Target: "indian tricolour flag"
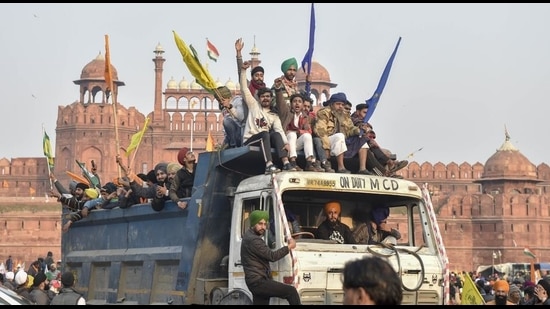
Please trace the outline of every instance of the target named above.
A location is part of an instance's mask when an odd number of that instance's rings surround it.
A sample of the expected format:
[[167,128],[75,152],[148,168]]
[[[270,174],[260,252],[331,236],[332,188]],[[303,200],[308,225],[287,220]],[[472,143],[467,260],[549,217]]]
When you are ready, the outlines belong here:
[[536,256],[529,248],[525,247],[523,251],[524,254],[533,258],[536,258]]
[[216,47],[207,39],[207,53],[209,58],[214,61],[217,62],[218,56],[219,58],[219,53]]

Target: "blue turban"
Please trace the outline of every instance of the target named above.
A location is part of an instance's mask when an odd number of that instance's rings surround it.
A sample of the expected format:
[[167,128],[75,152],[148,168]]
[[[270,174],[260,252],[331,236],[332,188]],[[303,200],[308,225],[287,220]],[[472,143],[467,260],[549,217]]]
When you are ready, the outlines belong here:
[[287,73],[285,72],[292,66],[294,66],[297,70],[298,68],[298,64],[296,59],[294,58],[290,58],[286,60],[281,64],[281,69],[283,73]]
[[371,214],[374,222],[378,225],[388,217],[390,212],[388,207],[377,207],[372,210]]

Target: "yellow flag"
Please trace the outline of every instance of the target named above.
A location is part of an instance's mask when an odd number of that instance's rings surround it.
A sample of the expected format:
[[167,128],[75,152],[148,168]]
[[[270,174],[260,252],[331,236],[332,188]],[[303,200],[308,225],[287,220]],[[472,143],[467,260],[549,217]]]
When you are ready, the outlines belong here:
[[54,158],[51,144],[50,139],[46,132],[44,130],[43,143],[43,150],[45,157],[46,155],[48,165],[50,170],[52,170],[54,167]]
[[472,279],[469,275],[465,275],[464,278],[464,282],[461,300],[461,305],[484,305],[485,301],[484,300]]
[[112,74],[110,58],[109,43],[109,36],[105,34],[105,63],[104,76],[107,87],[108,90],[112,91],[112,82],[113,82],[112,78]]
[[143,126],[143,128],[132,136],[131,141],[126,151],[126,156],[129,156],[134,149],[136,149],[141,142],[142,138],[147,128],[151,118],[147,117]]
[[34,188],[30,187],[29,188],[29,192],[30,196],[34,196],[36,192],[36,190]]
[[210,151],[208,152],[214,151],[214,142],[213,138],[211,134],[211,131],[209,131],[206,143],[206,151]]
[[190,72],[195,78],[197,83],[203,87],[203,88],[211,93],[217,88],[217,84],[210,74],[201,64],[192,46],[189,48],[186,44],[178,35],[174,30],[173,32],[175,41],[178,48],[183,58],[183,60]]

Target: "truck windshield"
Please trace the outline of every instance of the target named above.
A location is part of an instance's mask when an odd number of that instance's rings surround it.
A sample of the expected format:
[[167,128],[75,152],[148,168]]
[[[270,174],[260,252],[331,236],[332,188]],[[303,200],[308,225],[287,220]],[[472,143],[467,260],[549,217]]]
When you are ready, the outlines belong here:
[[[294,227],[295,232],[308,232],[314,234],[317,228],[326,218],[324,208],[326,203],[332,201],[338,201],[341,208],[340,221],[354,231],[363,223],[371,221],[383,221],[387,228],[396,230],[399,236],[396,241],[398,245],[423,246],[425,241],[420,217],[419,206],[422,200],[416,197],[382,194],[372,194],[328,191],[296,190],[286,190],[282,196],[283,202],[289,226]],[[378,214],[383,207],[387,209],[388,216],[382,220]],[[307,233],[302,233],[301,241],[305,241],[310,238]]]

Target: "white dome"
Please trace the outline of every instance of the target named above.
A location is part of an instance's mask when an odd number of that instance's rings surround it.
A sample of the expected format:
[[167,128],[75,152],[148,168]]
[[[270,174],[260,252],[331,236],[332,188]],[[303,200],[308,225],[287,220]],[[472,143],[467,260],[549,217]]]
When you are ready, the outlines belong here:
[[178,86],[176,81],[175,81],[173,77],[170,77],[172,78],[168,81],[167,85],[167,89],[177,89],[177,85]]

